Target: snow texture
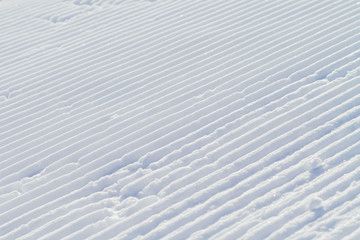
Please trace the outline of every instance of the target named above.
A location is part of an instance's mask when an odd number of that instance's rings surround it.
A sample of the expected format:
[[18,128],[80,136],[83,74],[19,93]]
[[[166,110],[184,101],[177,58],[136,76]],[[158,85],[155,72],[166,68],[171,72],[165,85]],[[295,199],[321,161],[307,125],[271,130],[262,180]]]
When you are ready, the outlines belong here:
[[212,239],[360,239],[360,4],[354,0],[271,1],[249,0],[232,1],[66,0],[0,0],[0,239]]

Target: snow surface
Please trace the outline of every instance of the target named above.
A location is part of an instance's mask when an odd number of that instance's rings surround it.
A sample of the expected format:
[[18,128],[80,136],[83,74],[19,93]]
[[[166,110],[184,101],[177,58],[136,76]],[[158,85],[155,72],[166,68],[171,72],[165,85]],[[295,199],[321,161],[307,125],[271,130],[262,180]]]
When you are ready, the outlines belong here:
[[252,0],[228,1],[63,0],[0,0],[0,239],[266,239],[360,239],[360,6],[357,0],[268,1]]

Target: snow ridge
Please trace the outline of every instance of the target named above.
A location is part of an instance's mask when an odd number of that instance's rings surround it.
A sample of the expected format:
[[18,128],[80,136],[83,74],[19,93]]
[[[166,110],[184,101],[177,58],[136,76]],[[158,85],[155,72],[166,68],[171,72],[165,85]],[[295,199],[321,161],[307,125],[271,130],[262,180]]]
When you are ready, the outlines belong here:
[[360,21],[359,5],[353,0],[339,1],[125,1],[109,0],[19,1],[2,0],[0,4],[1,33],[0,41],[0,239],[287,239],[358,239],[360,223]]

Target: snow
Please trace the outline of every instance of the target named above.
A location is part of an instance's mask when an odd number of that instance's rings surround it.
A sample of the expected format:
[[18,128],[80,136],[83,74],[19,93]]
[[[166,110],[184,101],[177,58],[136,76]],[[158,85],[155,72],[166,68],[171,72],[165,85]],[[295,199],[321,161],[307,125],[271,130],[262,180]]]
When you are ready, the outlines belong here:
[[0,239],[309,239],[360,239],[360,234],[360,24],[359,2],[353,0],[315,1],[194,1],[52,0],[1,0],[0,5],[0,172]]

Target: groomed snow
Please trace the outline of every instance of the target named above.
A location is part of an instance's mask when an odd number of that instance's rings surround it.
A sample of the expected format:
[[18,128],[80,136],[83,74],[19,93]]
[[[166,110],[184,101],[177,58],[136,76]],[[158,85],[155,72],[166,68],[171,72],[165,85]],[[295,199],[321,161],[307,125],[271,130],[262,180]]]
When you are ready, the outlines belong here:
[[72,0],[0,0],[0,239],[214,239],[360,239],[360,2],[356,0],[267,1],[259,0],[220,1]]

